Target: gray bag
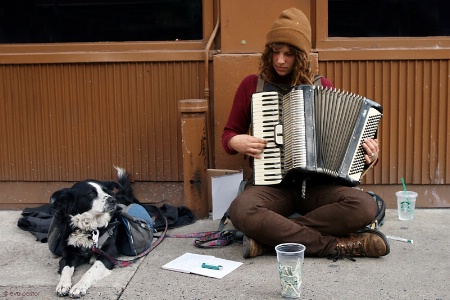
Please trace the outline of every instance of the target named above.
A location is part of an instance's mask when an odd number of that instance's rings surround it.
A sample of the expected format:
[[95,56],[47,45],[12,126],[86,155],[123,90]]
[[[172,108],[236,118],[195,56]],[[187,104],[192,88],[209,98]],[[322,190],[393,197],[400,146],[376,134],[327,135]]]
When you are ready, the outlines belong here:
[[122,209],[120,215],[120,226],[122,226],[125,238],[119,250],[123,254],[129,256],[135,256],[141,254],[151,246],[153,240],[154,224],[147,210],[141,205],[133,203],[127,206],[119,205]]

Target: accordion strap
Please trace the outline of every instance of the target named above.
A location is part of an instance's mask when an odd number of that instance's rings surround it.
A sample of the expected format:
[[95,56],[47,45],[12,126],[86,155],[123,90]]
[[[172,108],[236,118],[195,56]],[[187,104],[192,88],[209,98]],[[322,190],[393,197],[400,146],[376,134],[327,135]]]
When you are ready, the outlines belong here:
[[367,168],[364,169],[362,174],[361,175],[360,179],[361,179],[366,175],[368,171],[374,167],[378,161],[378,158],[376,158],[373,162],[368,165]]
[[315,74],[317,75],[314,75],[313,81],[313,85],[318,86],[322,86],[321,79],[322,78],[324,77],[319,75]]
[[258,78],[256,89],[256,92],[262,92],[264,89],[264,81],[259,75]]

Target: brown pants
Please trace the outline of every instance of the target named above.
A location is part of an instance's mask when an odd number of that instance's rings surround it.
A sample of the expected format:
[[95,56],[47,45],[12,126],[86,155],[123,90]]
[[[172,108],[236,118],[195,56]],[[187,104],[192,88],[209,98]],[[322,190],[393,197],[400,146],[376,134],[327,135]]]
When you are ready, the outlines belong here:
[[[373,222],[377,211],[376,201],[367,193],[357,189],[343,186],[323,184],[307,185],[305,199],[301,198],[301,187],[293,184],[288,186],[277,185],[273,186],[248,186],[232,203],[230,207],[230,218],[235,228],[257,241],[269,246],[275,246],[280,243],[292,242],[304,244],[306,248],[305,254],[312,256],[326,256],[333,253],[338,241],[338,237],[348,235]],[[287,218],[296,211],[302,215],[292,219]]]

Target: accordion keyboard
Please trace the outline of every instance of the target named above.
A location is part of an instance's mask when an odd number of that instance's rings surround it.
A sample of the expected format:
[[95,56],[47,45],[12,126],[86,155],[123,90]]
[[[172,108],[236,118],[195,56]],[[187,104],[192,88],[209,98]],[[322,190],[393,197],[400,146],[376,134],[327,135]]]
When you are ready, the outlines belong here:
[[277,144],[277,134],[274,130],[280,122],[281,117],[280,104],[280,98],[277,92],[261,92],[259,93],[255,93],[252,98],[252,114],[253,120],[252,131],[252,135],[256,137],[261,138],[267,141],[266,147],[261,155],[261,159],[254,159],[254,169],[253,171],[255,176],[254,180],[256,185],[275,184],[281,182],[283,178],[283,151]]

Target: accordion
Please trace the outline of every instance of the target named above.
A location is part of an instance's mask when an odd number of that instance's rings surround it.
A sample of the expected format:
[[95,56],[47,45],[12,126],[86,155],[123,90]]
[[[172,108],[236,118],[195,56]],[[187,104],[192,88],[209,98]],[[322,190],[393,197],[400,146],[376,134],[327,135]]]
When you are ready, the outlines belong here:
[[252,95],[252,135],[266,140],[267,144],[260,158],[253,161],[254,185],[270,185],[280,183],[288,173],[299,172],[306,176],[313,174],[322,174],[331,178],[335,181],[350,186],[359,185],[365,164],[364,157],[365,151],[362,146],[363,140],[375,137],[382,114],[382,108],[380,104],[364,97],[342,91],[309,85],[299,85],[283,96],[277,92],[259,92]]

